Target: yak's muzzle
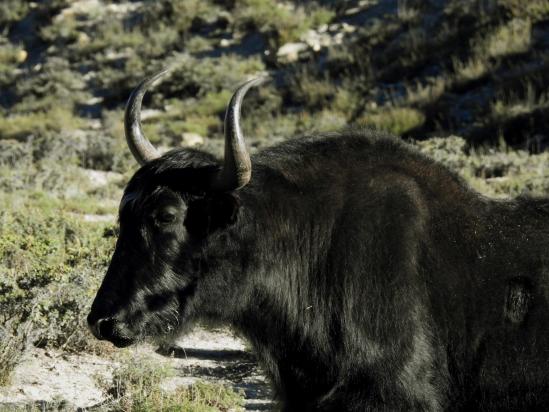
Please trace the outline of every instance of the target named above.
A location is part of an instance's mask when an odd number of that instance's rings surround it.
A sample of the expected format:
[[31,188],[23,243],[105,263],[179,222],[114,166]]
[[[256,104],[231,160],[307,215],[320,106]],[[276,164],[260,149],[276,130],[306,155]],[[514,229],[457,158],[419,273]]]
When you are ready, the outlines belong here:
[[100,340],[107,340],[109,341],[119,348],[126,347],[134,343],[134,339],[129,338],[125,332],[124,334],[125,327],[121,322],[113,318],[105,318],[95,319],[91,312],[87,319],[90,330],[95,337]]

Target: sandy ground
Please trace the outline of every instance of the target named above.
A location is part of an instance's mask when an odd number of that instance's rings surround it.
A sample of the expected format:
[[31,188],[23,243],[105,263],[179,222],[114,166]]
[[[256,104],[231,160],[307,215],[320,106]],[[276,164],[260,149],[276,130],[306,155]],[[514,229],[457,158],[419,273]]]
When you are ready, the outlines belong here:
[[[176,375],[162,383],[163,388],[169,390],[181,385],[189,385],[199,380],[204,380],[223,383],[244,391],[247,400],[246,411],[263,411],[272,409],[271,393],[268,385],[252,354],[248,352],[243,341],[237,338],[227,329],[206,330],[198,328],[181,339],[171,348],[155,352],[154,348],[146,346],[139,346],[129,349],[131,355],[137,358],[144,355],[164,361],[168,360],[176,370]],[[10,411],[35,405],[42,409],[49,403],[64,404],[64,410],[74,410],[101,405],[106,400],[106,396],[98,385],[98,377],[109,380],[113,369],[117,364],[112,360],[88,354],[67,354],[62,352],[32,348],[24,354],[14,373],[11,385],[0,389],[0,411]]]

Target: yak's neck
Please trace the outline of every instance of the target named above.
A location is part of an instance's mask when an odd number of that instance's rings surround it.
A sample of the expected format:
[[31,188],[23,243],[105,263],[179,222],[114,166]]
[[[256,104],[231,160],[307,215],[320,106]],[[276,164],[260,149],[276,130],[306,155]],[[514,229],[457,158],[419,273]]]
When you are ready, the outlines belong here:
[[335,213],[326,209],[335,207],[335,202],[329,205],[316,202],[305,193],[289,191],[289,195],[277,197],[255,199],[253,209],[243,210],[243,218],[247,220],[243,232],[245,261],[243,287],[246,303],[235,318],[239,321],[235,326],[258,347],[269,347],[274,351],[286,352],[291,349],[284,346],[289,342],[299,345],[306,345],[310,342],[326,342],[325,349],[329,347],[330,309],[335,303],[327,265]]

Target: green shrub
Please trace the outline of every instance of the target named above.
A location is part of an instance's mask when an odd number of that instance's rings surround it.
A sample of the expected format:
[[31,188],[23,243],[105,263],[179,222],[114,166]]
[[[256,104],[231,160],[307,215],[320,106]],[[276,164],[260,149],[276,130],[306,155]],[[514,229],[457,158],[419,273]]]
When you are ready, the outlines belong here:
[[45,41],[53,43],[61,47],[68,45],[75,42],[79,39],[81,33],[78,29],[79,25],[76,16],[70,15],[64,17],[53,23],[42,28],[40,32],[40,37]]
[[4,117],[0,117],[0,135],[4,138],[15,138],[23,139],[33,135],[43,135],[49,132],[58,133],[65,129],[76,129],[83,124],[82,120],[73,114],[71,110],[58,106],[54,106],[48,110],[35,112],[35,113],[22,114]]
[[103,237],[107,225],[99,223],[86,223],[60,200],[40,192],[28,192],[26,196],[19,192],[11,195],[0,195],[1,212],[0,217],[0,270],[3,274],[0,284],[0,289],[4,291],[0,296],[0,324],[6,325],[10,320],[12,336],[17,336],[18,326],[32,319],[32,330],[30,336],[34,344],[42,346],[64,347],[70,349],[84,348],[89,340],[83,320],[108,262],[113,244],[112,239]]
[[92,54],[109,49],[115,51],[121,51],[125,48],[136,48],[142,45],[146,45],[148,41],[143,32],[138,27],[134,28],[127,28],[122,21],[113,16],[95,23],[99,26],[95,28],[95,35],[81,52]]
[[532,37],[532,22],[528,19],[522,19],[516,18],[511,20],[506,24],[499,27],[495,31],[485,38],[483,42],[476,46],[478,55],[486,55],[491,57],[495,57],[524,52],[530,48]]
[[360,124],[389,132],[396,135],[400,135],[422,125],[425,121],[425,115],[420,111],[416,109],[404,107],[397,107],[384,109],[374,112],[368,112],[356,121]]
[[292,101],[295,104],[302,105],[310,110],[317,110],[331,105],[336,93],[336,86],[326,77],[318,79],[313,74],[305,70],[290,78],[291,83],[289,88]]
[[[10,319],[4,324],[0,324],[0,387],[8,385],[10,382],[11,376],[16,366],[20,360],[28,343],[29,335],[32,329],[32,319],[22,322],[17,319]],[[0,284],[0,296],[11,292],[9,289]],[[14,327],[13,323],[17,323],[17,328]]]
[[0,29],[4,29],[7,25],[8,26],[12,23],[17,21],[23,18],[29,10],[29,3],[24,1],[18,0],[5,0],[0,3]]
[[158,86],[158,89],[164,90],[167,95],[173,96],[177,99],[181,99],[185,97],[202,97],[209,93],[218,93],[221,91],[232,91],[237,85],[246,80],[248,76],[255,76],[265,71],[265,66],[259,56],[252,56],[246,59],[241,57],[231,55],[223,56],[219,58],[208,58],[198,59],[185,55],[179,55],[174,57],[173,66],[173,71],[168,80]]
[[521,150],[511,150],[503,144],[497,149],[487,147],[474,149],[468,149],[465,140],[460,137],[453,136],[448,138],[434,138],[416,143],[420,150],[449,167],[468,181],[473,188],[488,196],[500,198],[507,198],[524,194],[539,196],[547,196],[549,192],[549,170],[546,166],[549,161],[549,153],[533,155]]
[[332,11],[321,7],[313,3],[306,8],[292,3],[285,3],[272,0],[236,0],[233,13],[236,26],[240,29],[253,28],[264,33],[276,33],[278,43],[283,44],[287,42],[296,41],[307,30],[329,22],[333,18],[334,14]]
[[9,43],[0,43],[0,72],[13,71],[14,67],[18,64],[23,63],[27,57],[27,53],[25,49],[20,45],[16,45]]
[[[142,20],[144,26],[153,28],[158,31],[166,27],[174,28],[179,34],[185,34],[190,31],[193,23],[198,17],[207,20],[211,20],[219,13],[220,9],[215,3],[209,0],[162,0],[160,1],[151,1],[146,3],[143,11]],[[158,23],[161,22],[162,26]]]

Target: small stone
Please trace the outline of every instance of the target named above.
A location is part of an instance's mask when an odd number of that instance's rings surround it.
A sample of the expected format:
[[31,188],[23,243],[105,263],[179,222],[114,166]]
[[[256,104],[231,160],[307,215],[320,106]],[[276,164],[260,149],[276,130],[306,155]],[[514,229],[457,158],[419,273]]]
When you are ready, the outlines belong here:
[[83,32],[79,32],[78,35],[77,39],[77,43],[82,46],[90,43],[90,38],[87,34]]
[[16,60],[18,63],[22,63],[25,62],[28,56],[28,54],[26,50],[23,49],[18,51],[16,56]]
[[307,50],[308,46],[307,44],[302,42],[296,43],[287,43],[280,47],[277,53],[277,58],[282,61],[290,63],[299,60],[299,54]]
[[231,40],[227,39],[221,39],[220,43],[220,47],[228,47],[232,44]]
[[199,146],[203,144],[204,144],[204,138],[200,135],[199,134],[186,132],[182,134],[182,145],[186,147],[192,147]]

